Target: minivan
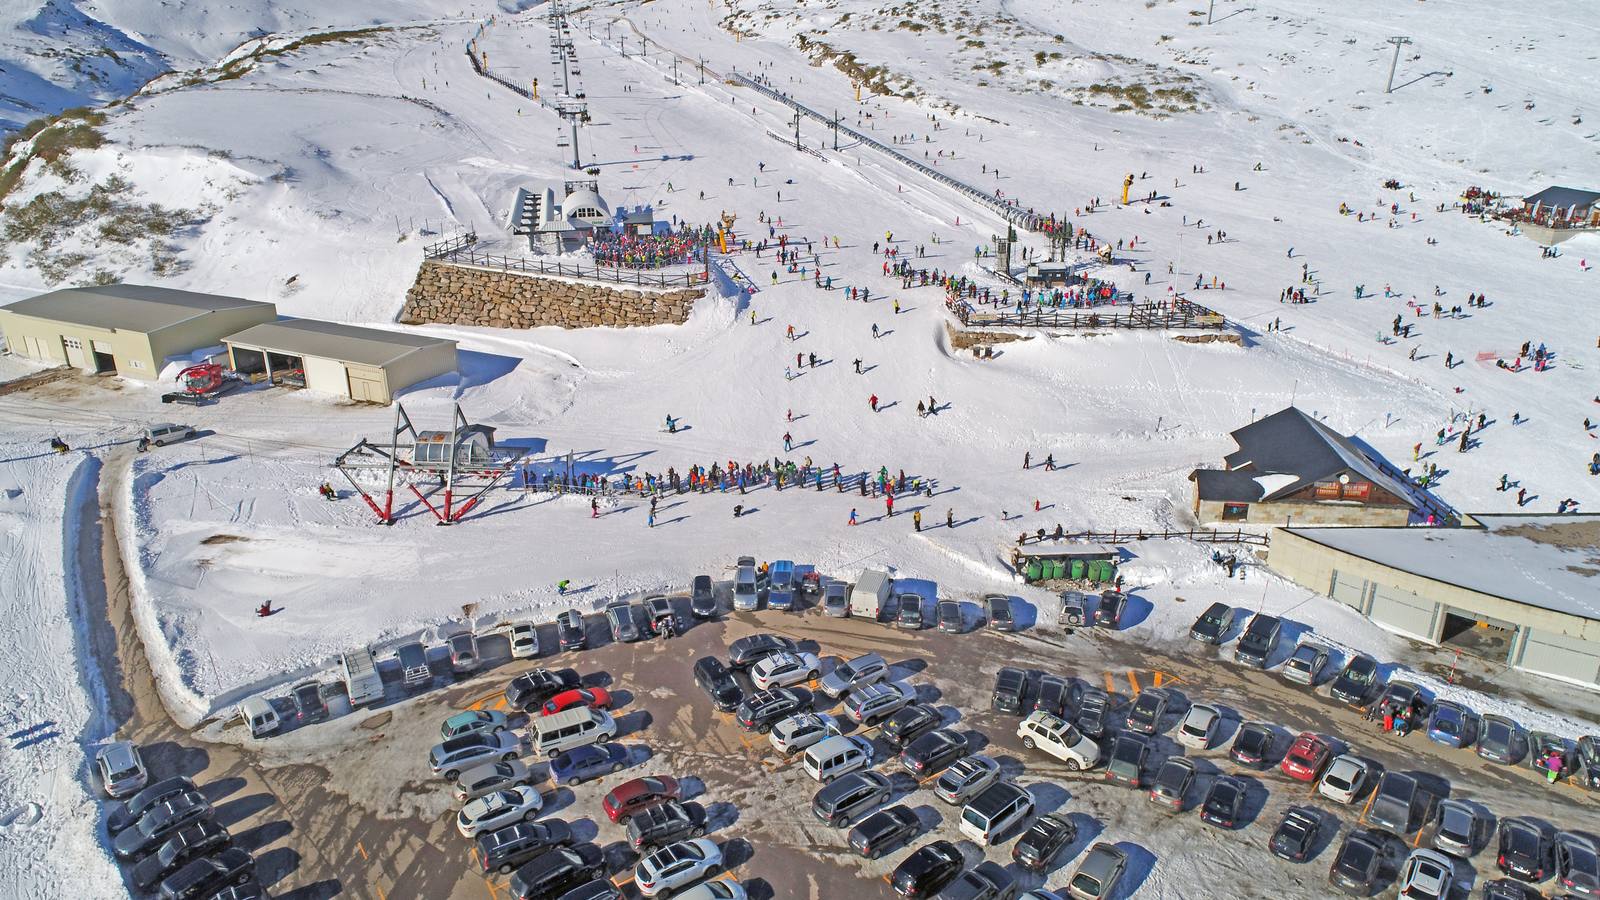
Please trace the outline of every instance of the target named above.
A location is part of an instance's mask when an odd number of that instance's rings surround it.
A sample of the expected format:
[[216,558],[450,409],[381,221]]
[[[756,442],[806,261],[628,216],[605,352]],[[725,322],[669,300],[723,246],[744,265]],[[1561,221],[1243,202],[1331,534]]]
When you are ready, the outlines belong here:
[[872,762],[872,744],[865,738],[853,736],[834,735],[826,738],[808,748],[804,754],[803,767],[807,774],[819,782],[826,784],[846,774],[869,767]]
[[280,726],[278,714],[268,701],[260,697],[248,697],[240,703],[239,710],[253,737],[262,738],[277,732]]
[[768,609],[779,610],[788,610],[793,607],[796,587],[795,564],[789,560],[776,560],[771,563],[768,576],[769,580],[767,602]]
[[842,828],[861,818],[873,809],[887,802],[892,792],[890,779],[880,773],[868,770],[851,773],[821,788],[813,798],[812,811],[817,819],[831,827]]
[[533,720],[533,747],[536,754],[550,756],[578,747],[598,743],[603,743],[615,736],[617,728],[615,721],[606,711],[584,706],[569,709]]
[[737,611],[755,611],[759,605],[756,571],[754,565],[739,565],[736,571],[733,599],[733,608]]
[[1281,620],[1276,617],[1259,612],[1252,619],[1236,645],[1235,658],[1236,662],[1265,669],[1277,645],[1281,629]]
[[971,800],[962,811],[959,827],[960,832],[983,846],[987,846],[1031,815],[1034,808],[1032,794],[1012,783],[1000,781],[995,783]]

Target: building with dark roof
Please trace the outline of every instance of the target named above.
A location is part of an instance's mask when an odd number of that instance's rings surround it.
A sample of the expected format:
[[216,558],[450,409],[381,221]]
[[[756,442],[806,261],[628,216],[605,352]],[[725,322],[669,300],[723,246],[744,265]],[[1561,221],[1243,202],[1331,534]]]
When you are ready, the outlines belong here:
[[1239,449],[1224,458],[1224,469],[1197,469],[1188,476],[1194,485],[1193,512],[1201,523],[1368,525],[1405,525],[1425,506],[1421,495],[1401,472],[1375,453],[1292,406],[1231,433]]
[[1600,227],[1600,192],[1553,186],[1524,197],[1523,212],[1533,223],[1555,228]]

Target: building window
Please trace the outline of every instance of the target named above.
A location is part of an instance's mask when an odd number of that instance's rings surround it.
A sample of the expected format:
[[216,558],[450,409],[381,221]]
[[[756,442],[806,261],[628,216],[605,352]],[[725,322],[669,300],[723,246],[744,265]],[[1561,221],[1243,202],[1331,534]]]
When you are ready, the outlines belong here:
[[139,369],[144,369],[145,365],[143,361],[138,359],[130,359],[128,362],[132,368]]
[[1245,520],[1248,516],[1249,505],[1242,503],[1224,503],[1221,518],[1225,521]]

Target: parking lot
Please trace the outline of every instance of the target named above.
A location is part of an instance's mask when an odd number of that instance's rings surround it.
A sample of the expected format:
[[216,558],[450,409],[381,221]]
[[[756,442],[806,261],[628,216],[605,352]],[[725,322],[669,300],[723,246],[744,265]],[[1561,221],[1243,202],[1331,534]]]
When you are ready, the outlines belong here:
[[[1340,807],[1269,765],[1255,771],[1230,761],[1226,750],[1241,721],[1264,721],[1275,729],[1273,764],[1300,730],[1313,730],[1378,768],[1416,774],[1425,794],[1416,821],[1426,822],[1426,808],[1444,797],[1469,797],[1491,815],[1529,815],[1557,828],[1583,828],[1599,810],[1595,796],[1565,782],[1550,787],[1528,767],[1491,765],[1469,750],[1449,750],[1416,733],[1398,739],[1321,692],[1233,664],[1230,648],[1201,647],[1183,659],[1142,646],[1138,634],[1038,625],[1007,636],[975,626],[976,609],[967,604],[968,633],[902,632],[887,624],[824,617],[819,610],[725,614],[671,639],[612,644],[602,615],[587,616],[590,649],[559,654],[553,625],[540,624],[541,658],[510,662],[500,637],[484,640],[485,671],[457,682],[436,653],[434,689],[257,742],[245,739],[241,724],[212,723],[191,734],[174,727],[158,703],[131,626],[115,553],[106,554],[108,628],[96,634],[122,687],[114,698],[126,735],[146,746],[155,777],[181,773],[193,777],[239,843],[257,854],[262,879],[276,897],[505,898],[505,878],[482,876],[470,843],[456,832],[449,786],[428,773],[427,757],[442,721],[456,710],[505,708],[501,690],[512,676],[535,667],[574,667],[588,686],[604,686],[616,698],[617,742],[630,750],[628,769],[573,789],[543,783],[546,816],[569,821],[577,839],[603,846],[611,878],[631,897],[632,853],[598,807],[609,787],[640,775],[673,774],[709,813],[707,836],[723,846],[729,878],[760,899],[893,895],[883,879],[915,848],[937,837],[955,841],[970,865],[985,857],[1008,866],[1016,829],[987,851],[957,833],[958,808],[946,805],[904,771],[876,739],[875,768],[892,778],[894,802],[912,807],[922,828],[910,844],[870,862],[849,851],[846,829],[827,828],[813,817],[809,802],[819,786],[796,764],[714,707],[692,678],[693,662],[759,630],[785,636],[821,657],[824,674],[841,659],[877,651],[918,694],[1033,797],[1036,814],[1052,812],[1071,820],[1078,833],[1043,876],[1020,873],[1022,886],[1060,889],[1092,843],[1109,841],[1128,855],[1128,871],[1116,895],[1206,893],[1239,896],[1326,896],[1328,866],[1340,841],[1363,813],[1367,799]],[[991,712],[990,695],[1000,665],[1060,675],[1113,694],[1120,718],[1133,698],[1155,687],[1171,692],[1174,704],[1156,734],[1144,771],[1147,779],[1169,754],[1194,758],[1199,774],[1181,813],[1168,814],[1146,800],[1145,791],[1104,781],[1103,767],[1076,773],[1043,752],[1024,750],[1016,733],[1019,718]],[[1265,846],[1287,806],[1313,806],[1325,822],[1308,864],[1276,860]],[[1240,827],[1226,831],[1202,824],[1194,812],[1211,780],[1222,774],[1239,774],[1248,787]],[[1189,702],[1209,702],[1225,713],[1221,736],[1209,751],[1182,749],[1170,734]],[[1383,894],[1393,896],[1394,865],[1429,838],[1426,828],[1390,838]],[[1457,871],[1463,886],[1498,878],[1492,846]],[[538,779],[547,765],[529,758]],[[687,599],[674,598],[686,622]]]

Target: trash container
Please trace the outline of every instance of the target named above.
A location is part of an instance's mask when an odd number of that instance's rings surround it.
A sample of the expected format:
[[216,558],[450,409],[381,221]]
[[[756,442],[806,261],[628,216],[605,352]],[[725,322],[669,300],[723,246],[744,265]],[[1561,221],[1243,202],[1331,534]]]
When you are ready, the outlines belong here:
[[1071,561],[1070,576],[1073,580],[1081,580],[1085,574],[1085,561],[1081,559],[1074,559]]
[[1039,559],[1030,559],[1025,568],[1025,581],[1030,582],[1038,582],[1041,578],[1041,567]]

